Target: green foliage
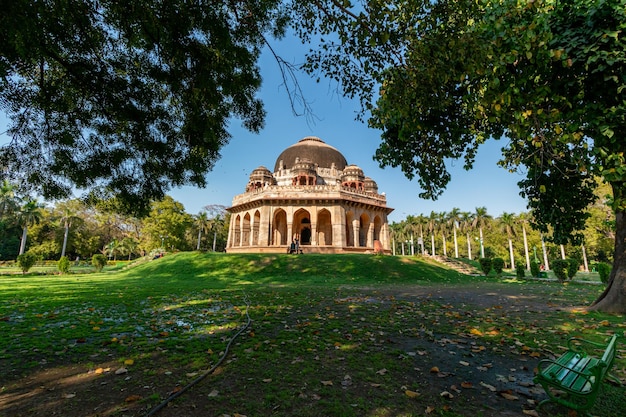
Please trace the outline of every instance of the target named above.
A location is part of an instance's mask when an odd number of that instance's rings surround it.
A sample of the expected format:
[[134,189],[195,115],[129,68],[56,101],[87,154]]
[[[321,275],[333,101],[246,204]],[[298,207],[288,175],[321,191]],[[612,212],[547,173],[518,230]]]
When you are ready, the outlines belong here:
[[35,254],[30,252],[25,252],[17,257],[17,263],[23,273],[28,272],[35,264],[40,258]]
[[538,263],[534,260],[530,262],[530,267],[531,275],[534,277],[539,277],[541,270],[540,272],[540,267]]
[[524,265],[520,263],[517,263],[516,266],[516,278],[519,279],[523,279],[525,278],[526,270]]
[[493,263],[491,258],[480,258],[479,261],[481,269],[485,276],[489,275],[490,272],[492,268]]
[[497,257],[492,259],[492,267],[494,270],[497,276],[501,276],[505,263],[503,259]]
[[569,258],[567,259],[566,259],[568,263],[567,270],[567,275],[568,279],[572,280],[578,271],[581,263],[580,260],[575,258]]
[[604,262],[598,262],[595,266],[600,278],[601,282],[606,283],[604,284],[608,283],[609,278],[611,271],[611,266],[608,264]]
[[144,232],[150,240],[146,248],[147,249],[161,248],[167,250],[185,250],[192,249],[186,239],[186,233],[193,223],[192,216],[186,213],[182,204],[167,196],[163,200],[152,203],[149,217],[145,218],[143,222]]
[[558,259],[551,261],[550,265],[552,269],[558,280],[562,282],[566,281],[568,276],[567,273],[569,266],[569,262],[564,259]]
[[102,270],[107,263],[107,258],[102,254],[94,254],[91,259],[91,263],[98,272]]
[[0,46],[0,109],[8,112],[12,122],[9,132],[12,140],[3,149],[0,160],[4,172],[23,179],[45,197],[68,196],[73,186],[84,189],[99,184],[93,194],[95,198],[116,194],[124,210],[145,213],[151,200],[163,198],[168,187],[186,184],[205,185],[204,174],[212,168],[221,148],[231,138],[227,128],[233,118],[239,119],[247,130],[258,132],[263,125],[265,113],[257,94],[261,81],[257,61],[269,37],[282,35],[286,21],[280,1],[244,2],[214,2],[208,7],[191,6],[186,0],[157,1],[145,0],[130,4],[106,1],[38,2],[14,0],[3,9],[0,20],[4,36]]
[[59,260],[57,265],[58,269],[62,274],[66,274],[69,272],[70,268],[70,262],[67,256],[62,256]]
[[424,198],[437,198],[451,179],[445,161],[464,158],[466,168],[471,168],[478,148],[488,138],[508,138],[500,164],[511,171],[523,166],[528,176],[519,184],[534,214],[534,225],[557,243],[580,242],[589,204],[594,201],[595,174],[599,174],[617,190],[613,203],[614,208],[626,208],[626,166],[623,149],[625,103],[621,98],[626,87],[626,49],[623,34],[626,29],[626,9],[622,0],[557,2],[504,0],[497,2],[456,2],[452,3],[408,2],[397,8],[388,8],[385,2],[370,2],[365,12],[345,3],[327,1],[323,12],[310,5],[308,19],[302,26],[303,37],[310,39],[313,33],[334,34],[344,41],[341,46],[334,45],[335,37],[323,35],[320,50],[311,52],[305,69],[313,73],[322,71],[340,82],[349,96],[359,96],[370,114],[369,125],[382,131],[382,141],[375,156],[382,166],[400,167],[408,178],[417,177]]

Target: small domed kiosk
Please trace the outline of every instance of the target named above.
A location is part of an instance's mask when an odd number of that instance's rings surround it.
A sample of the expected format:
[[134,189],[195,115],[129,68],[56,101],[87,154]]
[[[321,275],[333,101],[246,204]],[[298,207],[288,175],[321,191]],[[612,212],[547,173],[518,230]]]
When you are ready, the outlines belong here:
[[295,244],[298,253],[331,253],[390,252],[388,216],[394,209],[387,207],[385,194],[378,194],[378,186],[372,178],[366,176],[360,167],[347,163],[346,158],[335,148],[316,137],[305,137],[279,154],[272,174],[266,167],[261,166],[252,171],[244,193],[234,197],[229,211],[231,215],[227,248],[227,252],[289,252]]

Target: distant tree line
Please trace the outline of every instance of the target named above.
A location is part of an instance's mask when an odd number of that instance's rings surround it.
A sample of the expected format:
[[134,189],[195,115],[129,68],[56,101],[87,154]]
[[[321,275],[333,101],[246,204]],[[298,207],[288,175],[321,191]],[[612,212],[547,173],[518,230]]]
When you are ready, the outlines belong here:
[[193,215],[186,212],[184,206],[169,196],[151,203],[148,214],[141,218],[130,216],[117,209],[115,199],[90,203],[76,199],[65,200],[48,205],[27,196],[20,196],[15,187],[5,180],[0,186],[0,260],[15,260],[19,254],[28,252],[43,260],[57,260],[64,256],[70,259],[90,260],[94,254],[101,254],[112,260],[129,259],[164,251],[204,250],[223,251],[226,245],[229,220],[225,207],[217,205],[207,206],[200,213]]
[[472,212],[454,208],[447,212],[433,212],[429,214],[409,215],[402,221],[392,223],[390,227],[396,254],[420,254],[472,259],[489,258],[502,258],[505,262],[505,268],[512,269],[521,264],[529,271],[533,262],[549,270],[551,261],[567,258],[577,260],[582,267],[586,263],[590,270],[596,262],[612,262],[615,234],[615,218],[609,203],[612,199],[608,185],[601,185],[595,190],[598,198],[587,210],[589,216],[585,230],[581,231],[584,237],[581,245],[569,244],[565,245],[555,244],[533,227],[535,221],[532,212],[518,213],[503,213],[495,217],[488,213],[486,207],[478,207]]

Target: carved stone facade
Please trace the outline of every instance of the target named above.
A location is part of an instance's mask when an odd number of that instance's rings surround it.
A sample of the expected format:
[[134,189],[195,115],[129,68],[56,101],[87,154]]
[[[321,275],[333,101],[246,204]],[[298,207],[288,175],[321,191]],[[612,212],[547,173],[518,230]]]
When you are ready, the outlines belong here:
[[388,214],[394,210],[386,206],[386,195],[378,193],[377,184],[356,165],[348,165],[344,156],[336,149],[316,137],[306,137],[283,151],[277,158],[273,173],[263,165],[252,171],[245,193],[234,197],[232,205],[228,210],[231,214],[227,252],[287,252],[292,242],[297,243],[304,253],[337,253],[390,252]]

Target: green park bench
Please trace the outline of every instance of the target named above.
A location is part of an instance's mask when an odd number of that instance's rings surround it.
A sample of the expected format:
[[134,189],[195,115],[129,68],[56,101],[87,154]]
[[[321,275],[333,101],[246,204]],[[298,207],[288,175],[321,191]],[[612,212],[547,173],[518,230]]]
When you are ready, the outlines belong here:
[[[568,350],[555,360],[545,359],[539,362],[537,375],[534,379],[534,383],[540,383],[549,398],[540,403],[539,408],[548,402],[554,402],[588,415],[587,411],[593,406],[605,377],[609,377],[621,385],[621,381],[616,377],[609,374],[616,354],[617,335],[613,335],[607,344],[597,343],[578,338],[571,338],[568,342]],[[593,357],[589,351],[603,349],[604,353],[601,358]]]

